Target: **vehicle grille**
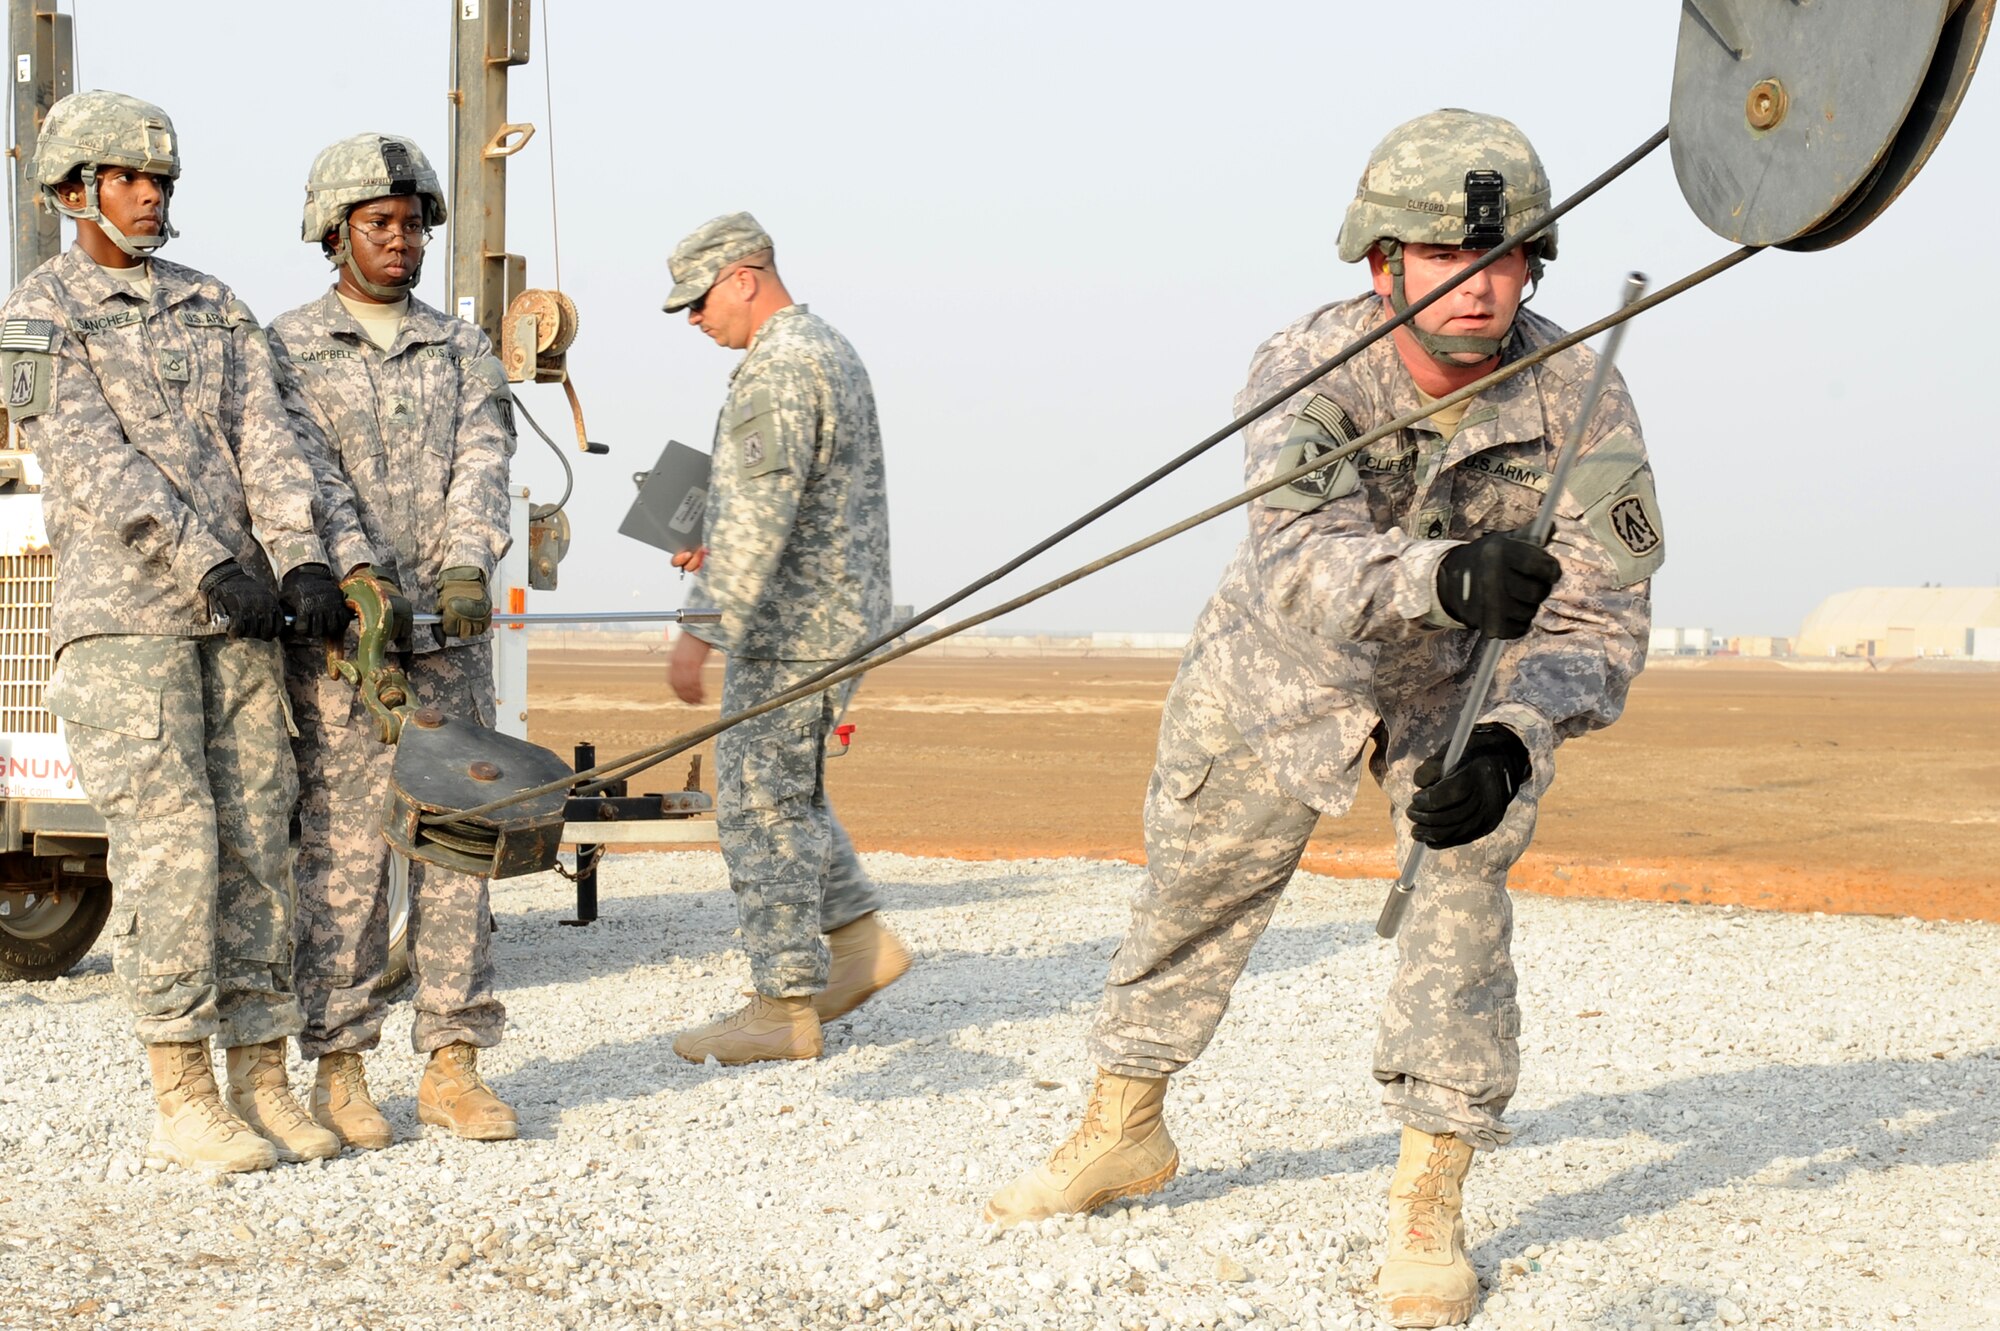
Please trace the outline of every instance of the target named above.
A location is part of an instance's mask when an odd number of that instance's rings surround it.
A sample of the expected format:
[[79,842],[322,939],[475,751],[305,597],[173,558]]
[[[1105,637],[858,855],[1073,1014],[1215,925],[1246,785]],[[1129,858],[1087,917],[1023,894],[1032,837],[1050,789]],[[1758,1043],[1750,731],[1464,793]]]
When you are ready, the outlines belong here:
[[50,628],[54,567],[53,554],[45,552],[0,557],[0,732],[15,734],[56,733],[56,720],[44,707],[44,696],[52,671]]

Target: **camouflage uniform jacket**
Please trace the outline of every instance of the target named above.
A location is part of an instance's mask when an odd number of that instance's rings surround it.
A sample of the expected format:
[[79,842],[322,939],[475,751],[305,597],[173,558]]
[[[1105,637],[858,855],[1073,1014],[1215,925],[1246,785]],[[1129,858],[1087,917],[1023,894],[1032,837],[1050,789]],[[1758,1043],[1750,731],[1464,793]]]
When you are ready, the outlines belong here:
[[[434,610],[443,569],[470,565],[490,575],[510,544],[508,480],[515,443],[511,401],[504,372],[481,329],[411,298],[402,327],[386,352],[376,347],[330,288],[323,297],[280,315],[269,327],[281,387],[314,467],[317,487],[315,511],[338,577],[365,563],[385,570],[419,611]],[[437,650],[440,630],[426,627],[415,634],[417,651]]]
[[761,327],[732,376],[731,391],[717,423],[704,539],[711,552],[690,602],[720,609],[721,623],[690,630],[730,654],[757,659],[827,660],[840,656],[888,627],[890,611],[889,533],[883,453],[875,404],[867,372],[847,339],[801,304],[775,311]]
[[265,580],[325,557],[311,517],[312,475],[285,417],[265,336],[247,307],[216,279],[161,259],[151,261],[154,292],[148,301],[76,247],[35,269],[10,296],[0,317],[0,375],[6,382],[8,412],[41,465],[43,513],[56,559],[52,635],[55,651],[81,637],[99,634],[201,636],[219,632],[198,587],[205,573],[229,558]]
[[[1421,425],[1384,438],[1354,457],[1251,503],[1248,533],[1195,629],[1187,666],[1220,681],[1231,721],[1291,794],[1329,814],[1343,812],[1352,796],[1363,746],[1380,718],[1471,668],[1478,636],[1445,616],[1433,592],[1437,565],[1452,547],[1484,533],[1522,529],[1534,518],[1564,438],[1575,426],[1596,354],[1577,346],[1472,399],[1452,441]],[[1526,636],[1507,644],[1482,720],[1504,724],[1522,737],[1533,761],[1532,793],[1546,790],[1560,740],[1612,723],[1643,661],[1650,620],[1649,579],[1666,554],[1650,471],[1632,402],[1614,374],[1567,484],[1549,546],[1563,575]],[[1252,423],[1246,431],[1246,479],[1253,484],[1420,406],[1419,393],[1390,339],[1386,338]],[[1272,337],[1256,353],[1239,412],[1295,379],[1386,316],[1385,304],[1372,295],[1322,308]],[[1523,310],[1502,356],[1514,359],[1563,336],[1551,322]]]

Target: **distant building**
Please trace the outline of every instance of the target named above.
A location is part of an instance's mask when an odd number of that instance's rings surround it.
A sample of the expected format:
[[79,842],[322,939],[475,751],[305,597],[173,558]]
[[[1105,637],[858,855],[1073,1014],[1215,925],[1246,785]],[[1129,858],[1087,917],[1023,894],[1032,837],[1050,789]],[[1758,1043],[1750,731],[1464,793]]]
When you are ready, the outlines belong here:
[[1831,596],[1807,616],[1794,644],[1798,656],[1843,656],[1881,658],[1943,657],[2000,660],[2000,587],[1858,588]]
[[1712,628],[1653,627],[1650,632],[1648,654],[1650,658],[1670,656],[1705,656],[1714,652],[1716,639]]
[[1792,648],[1791,640],[1785,637],[1759,636],[1735,636],[1729,639],[1727,649],[1739,656],[1757,658],[1791,656]]

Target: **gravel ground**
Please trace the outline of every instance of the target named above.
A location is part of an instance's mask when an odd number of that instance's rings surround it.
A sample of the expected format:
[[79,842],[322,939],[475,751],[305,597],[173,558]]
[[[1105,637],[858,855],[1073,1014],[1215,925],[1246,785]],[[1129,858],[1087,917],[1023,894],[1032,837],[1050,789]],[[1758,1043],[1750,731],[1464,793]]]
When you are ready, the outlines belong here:
[[[1208,1054],[1168,1096],[1184,1173],[1148,1203],[994,1236],[977,1219],[992,1188],[1051,1149],[1076,1120],[1088,1074],[1080,1041],[1138,869],[1079,860],[973,863],[870,856],[918,965],[904,981],[831,1030],[823,1061],[744,1071],[682,1064],[668,1048],[676,1029],[731,1006],[747,972],[717,856],[614,857],[603,872],[604,918],[589,929],[562,929],[568,885],[550,875],[497,886],[502,980],[514,1026],[484,1065],[523,1115],[523,1141],[481,1146],[416,1127],[407,1007],[397,1008],[370,1072],[402,1139],[393,1149],[216,1182],[142,1164],[149,1114],[142,1066],[102,949],[65,981],[0,987],[0,1256],[0,1327],[234,1328],[653,1327],[1375,1328],[1369,1297],[1395,1144],[1367,1082],[1374,1010],[1393,958],[1371,935],[1382,884],[1300,876],[1238,990],[1235,1008]],[[2000,1328],[2000,1055],[1992,977],[2000,927],[1521,898],[1518,951],[1526,1016],[1516,1145],[1477,1162],[1468,1186],[1468,1241],[1488,1291],[1474,1328]]]

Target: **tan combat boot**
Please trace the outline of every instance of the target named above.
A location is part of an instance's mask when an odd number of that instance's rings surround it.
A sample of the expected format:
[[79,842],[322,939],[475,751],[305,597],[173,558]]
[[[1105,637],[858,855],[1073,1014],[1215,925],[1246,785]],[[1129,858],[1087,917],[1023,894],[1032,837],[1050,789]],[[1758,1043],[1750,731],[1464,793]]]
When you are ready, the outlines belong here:
[[494,1094],[477,1071],[477,1049],[467,1043],[452,1043],[433,1051],[424,1071],[417,1093],[418,1116],[421,1123],[445,1127],[459,1137],[482,1141],[512,1140],[518,1136],[518,1120],[514,1110]]
[[1081,1126],[1047,1161],[1024,1174],[990,1198],[982,1214],[986,1223],[1007,1226],[1055,1215],[1088,1212],[1114,1200],[1157,1192],[1177,1171],[1180,1157],[1161,1117],[1167,1078],[1131,1078],[1099,1071]]
[[392,1127],[375,1104],[366,1081],[363,1060],[357,1051],[336,1051],[322,1056],[318,1061],[312,1095],[312,1115],[316,1122],[337,1134],[344,1144],[366,1150],[382,1149],[393,1143]]
[[316,1123],[292,1095],[288,1085],[284,1051],[286,1042],[281,1038],[261,1044],[232,1047],[226,1051],[229,1109],[275,1147],[278,1160],[288,1162],[329,1158],[338,1154],[342,1146],[338,1135]]
[[204,1043],[166,1043],[147,1046],[157,1111],[148,1157],[213,1173],[266,1170],[278,1162],[275,1148],[229,1111],[221,1099]]
[[1378,1294],[1387,1320],[1397,1328],[1435,1328],[1462,1324],[1471,1318],[1478,1300],[1478,1278],[1465,1253],[1462,1213],[1462,1188],[1474,1150],[1454,1134],[1432,1135],[1407,1126],[1402,1129],[1401,1152],[1390,1186],[1389,1229],[1384,1263],[1378,1275]]
[[825,935],[831,958],[827,987],[811,1001],[822,1024],[846,1015],[907,972],[912,960],[896,936],[881,925],[876,912],[871,912]]
[[684,1032],[674,1040],[673,1050],[687,1061],[699,1063],[712,1056],[725,1065],[737,1065],[766,1060],[807,1060],[817,1058],[823,1050],[824,1036],[811,997],[772,998],[747,990],[748,1003],[740,1010],[709,1025]]

